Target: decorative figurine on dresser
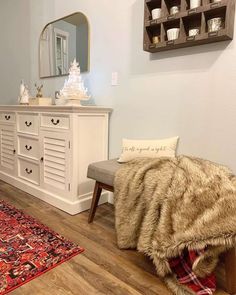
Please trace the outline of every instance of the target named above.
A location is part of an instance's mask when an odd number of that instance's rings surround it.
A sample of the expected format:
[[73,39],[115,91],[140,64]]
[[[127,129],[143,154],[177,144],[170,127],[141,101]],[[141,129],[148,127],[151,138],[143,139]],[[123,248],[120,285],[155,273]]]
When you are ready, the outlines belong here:
[[35,87],[37,91],[36,96],[38,98],[39,98],[43,97],[42,88],[43,90],[43,85],[42,83],[39,87],[35,82]]
[[87,93],[88,91],[84,86],[81,75],[80,70],[79,63],[74,59],[69,70],[69,75],[68,79],[66,79],[62,90],[61,90],[59,94],[58,99],[63,99],[65,100],[67,105],[81,105],[79,101],[85,101],[89,99],[90,97]]
[[[88,165],[92,162],[106,160],[108,156],[108,134],[109,114],[112,109],[95,106],[32,106],[21,105],[17,106],[0,106],[0,179],[12,184],[20,189],[37,197],[73,215],[85,210],[89,209],[92,197],[94,182],[88,179],[86,174]],[[104,193],[102,201],[107,202],[107,195]]]
[[18,100],[21,105],[28,105],[29,103],[30,96],[29,93],[29,89],[27,85],[25,85],[23,80],[21,80],[20,89],[20,94]]
[[42,83],[39,87],[36,82],[35,84],[36,92],[36,93],[35,97],[31,97],[29,100],[29,104],[32,105],[42,105],[47,106],[52,105],[52,98],[50,97],[44,97],[43,95],[42,88],[43,90],[43,85]]

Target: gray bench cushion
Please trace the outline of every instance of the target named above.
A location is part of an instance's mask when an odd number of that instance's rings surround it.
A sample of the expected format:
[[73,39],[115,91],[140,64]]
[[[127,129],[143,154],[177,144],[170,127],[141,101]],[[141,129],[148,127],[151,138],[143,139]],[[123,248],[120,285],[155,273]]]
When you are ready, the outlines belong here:
[[116,172],[122,164],[117,163],[117,159],[113,159],[111,160],[103,161],[90,164],[88,167],[87,176],[89,178],[91,178],[97,181],[108,185],[113,186],[115,174]]

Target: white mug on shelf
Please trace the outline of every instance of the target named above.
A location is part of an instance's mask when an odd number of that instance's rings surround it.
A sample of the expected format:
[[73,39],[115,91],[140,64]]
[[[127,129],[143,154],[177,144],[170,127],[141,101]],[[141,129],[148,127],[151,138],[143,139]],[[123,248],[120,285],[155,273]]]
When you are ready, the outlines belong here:
[[192,28],[194,29],[190,29],[189,32],[189,37],[198,35],[200,32],[199,28]]
[[157,19],[161,17],[161,8],[156,8],[151,11],[152,17],[152,19]]
[[201,6],[201,0],[190,0],[190,9],[193,9],[198,7]]
[[175,40],[179,38],[179,34],[180,30],[179,28],[171,28],[173,29],[168,29],[167,32],[167,37],[168,41]]

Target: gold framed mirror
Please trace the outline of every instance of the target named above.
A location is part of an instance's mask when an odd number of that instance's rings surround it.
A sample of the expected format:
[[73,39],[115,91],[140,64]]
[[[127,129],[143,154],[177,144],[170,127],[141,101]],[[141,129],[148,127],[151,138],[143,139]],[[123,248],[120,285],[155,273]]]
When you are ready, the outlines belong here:
[[89,71],[89,53],[90,49],[89,42],[89,25],[87,17],[82,12],[77,12],[47,24],[44,28],[40,36],[39,49],[39,72],[40,78],[57,77],[68,75],[70,64],[75,58],[79,63],[81,72],[85,72]]

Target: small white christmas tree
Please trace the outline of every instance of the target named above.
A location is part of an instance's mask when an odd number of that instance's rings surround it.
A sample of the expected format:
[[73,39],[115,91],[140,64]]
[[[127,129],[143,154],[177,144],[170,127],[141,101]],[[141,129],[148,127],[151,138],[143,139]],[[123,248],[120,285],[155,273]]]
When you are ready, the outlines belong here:
[[74,59],[69,70],[69,77],[65,81],[63,89],[60,92],[60,97],[68,100],[68,104],[75,104],[80,105],[80,101],[83,100],[88,100],[90,97],[87,93],[88,90],[84,87],[84,83],[83,83],[80,71],[79,63]]

